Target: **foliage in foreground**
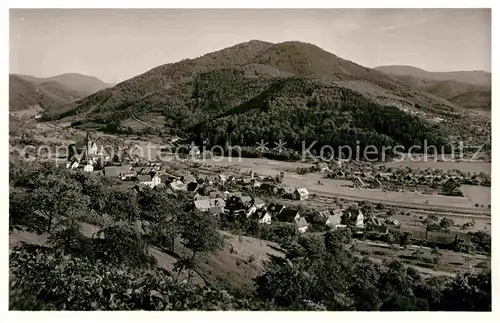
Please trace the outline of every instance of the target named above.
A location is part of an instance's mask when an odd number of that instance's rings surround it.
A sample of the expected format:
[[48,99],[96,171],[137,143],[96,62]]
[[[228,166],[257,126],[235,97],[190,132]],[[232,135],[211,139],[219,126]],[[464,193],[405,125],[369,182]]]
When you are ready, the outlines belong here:
[[[476,274],[461,274],[453,279],[424,279],[414,270],[396,261],[379,266],[367,258],[356,258],[344,245],[349,238],[341,231],[320,236],[298,236],[290,226],[261,227],[252,221],[246,226],[231,228],[244,230],[246,234],[277,241],[286,252],[285,258],[272,258],[265,266],[265,272],[255,280],[256,291],[253,295],[236,298],[224,291],[194,285],[189,278],[203,257],[219,249],[222,244],[219,234],[220,224],[215,217],[193,210],[191,201],[182,195],[167,198],[159,192],[146,190],[127,202],[135,206],[129,214],[115,213],[110,215],[112,222],[92,238],[84,236],[79,228],[66,224],[78,222],[82,213],[94,212],[99,217],[105,217],[106,205],[119,205],[127,194],[119,189],[108,195],[108,183],[92,180],[86,176],[69,176],[67,172],[43,166],[36,168],[11,168],[10,225],[20,224],[48,232],[47,222],[35,223],[34,213],[41,208],[52,213],[55,220],[64,226],[53,226],[49,247],[22,246],[12,251],[10,259],[10,308],[17,310],[99,310],[113,309],[130,310],[216,310],[246,309],[259,310],[271,309],[288,310],[424,310],[491,311],[491,274],[489,270]],[[191,252],[179,259],[175,269],[188,270],[187,284],[156,268],[148,252],[150,244],[158,245],[175,253],[174,243],[179,238]],[[60,203],[53,206],[43,202],[44,197],[53,196],[50,188],[56,177],[61,179],[61,187],[71,188],[66,198],[78,191],[83,202],[90,198],[94,203],[80,203],[83,207],[76,209]],[[150,232],[139,233],[135,226],[136,222],[150,223]],[[477,241],[489,242],[483,235],[477,235]],[[67,194],[64,190],[57,189],[56,194]]]
[[196,310],[228,310],[237,309],[238,303],[230,295],[224,292],[179,282],[159,270],[135,269],[124,265],[120,266],[112,266],[100,260],[92,262],[87,259],[69,255],[59,256],[53,253],[49,248],[37,247],[24,247],[13,250],[10,259],[10,309],[15,310]]

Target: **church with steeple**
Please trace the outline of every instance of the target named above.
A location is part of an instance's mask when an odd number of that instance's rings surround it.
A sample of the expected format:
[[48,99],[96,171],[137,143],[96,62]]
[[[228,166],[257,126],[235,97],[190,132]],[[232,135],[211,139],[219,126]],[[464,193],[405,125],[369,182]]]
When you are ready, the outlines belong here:
[[86,137],[84,142],[78,142],[74,144],[70,144],[68,148],[68,152],[67,156],[69,161],[76,161],[80,163],[84,161],[90,163],[94,163],[100,156],[96,142],[92,140],[91,136],[89,132],[87,132]]

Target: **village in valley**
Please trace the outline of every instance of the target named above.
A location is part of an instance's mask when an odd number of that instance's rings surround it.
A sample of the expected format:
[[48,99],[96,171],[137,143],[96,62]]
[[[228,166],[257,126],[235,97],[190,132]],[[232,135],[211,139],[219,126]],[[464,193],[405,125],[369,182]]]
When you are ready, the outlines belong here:
[[491,9],[447,9],[299,9],[205,10],[67,9],[11,9],[9,18],[11,57],[9,80],[9,310],[244,311],[492,311],[492,200]]
[[[451,210],[428,200],[436,197],[443,200],[457,198],[464,199],[460,185],[489,188],[492,178],[484,172],[468,172],[457,169],[389,167],[398,163],[378,164],[363,162],[343,162],[336,159],[329,163],[319,161],[302,164],[272,161],[267,163],[280,165],[272,175],[261,167],[240,167],[237,157],[231,162],[219,163],[202,155],[198,146],[188,145],[182,158],[168,158],[162,163],[160,156],[150,159],[131,153],[125,157],[111,156],[87,133],[84,141],[69,145],[66,166],[69,170],[118,180],[119,184],[137,192],[152,189],[173,198],[178,194],[188,194],[197,210],[211,214],[225,224],[226,229],[235,229],[235,223],[255,222],[261,225],[284,225],[303,235],[347,229],[352,232],[357,251],[380,259],[398,257],[410,265],[428,275],[448,275],[456,269],[470,270],[484,268],[487,259],[481,235],[474,234],[477,230],[489,230],[491,223],[489,219],[490,205],[482,201],[469,201],[476,206],[462,209],[459,204]],[[392,192],[399,194],[417,194],[427,200],[413,206],[410,199],[407,204],[389,200],[384,201],[356,198],[358,192]],[[330,184],[344,190],[351,190],[351,196],[343,194],[332,194],[321,191]],[[450,260],[440,267],[438,257],[444,253]],[[296,178],[310,178],[311,185],[299,185],[306,182]],[[457,255],[462,258],[468,261],[456,261]],[[427,258],[419,255],[425,252],[429,254]],[[475,250],[472,256],[463,254]],[[137,223],[141,230],[147,226]]]

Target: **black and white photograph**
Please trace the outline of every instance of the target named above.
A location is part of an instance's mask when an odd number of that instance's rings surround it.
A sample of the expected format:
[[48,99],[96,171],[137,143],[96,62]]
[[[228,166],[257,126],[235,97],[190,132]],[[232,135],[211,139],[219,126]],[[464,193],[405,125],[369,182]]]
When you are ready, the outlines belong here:
[[8,122],[8,170],[3,201],[8,208],[8,311],[171,311],[492,312],[492,20],[492,8],[230,8],[13,8],[8,8]]

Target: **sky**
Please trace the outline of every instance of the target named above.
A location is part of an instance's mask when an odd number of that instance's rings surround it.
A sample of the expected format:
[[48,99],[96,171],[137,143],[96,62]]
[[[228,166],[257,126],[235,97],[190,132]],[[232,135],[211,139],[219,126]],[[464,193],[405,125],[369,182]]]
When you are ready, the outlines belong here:
[[240,43],[255,39],[273,42],[296,40],[314,44],[336,55],[367,67],[386,65],[410,65],[430,71],[480,70],[491,71],[491,11],[487,9],[327,9],[305,10],[265,9],[237,10],[207,9],[201,10],[159,9],[10,9],[10,73],[26,74],[41,77],[47,77],[65,73],[80,73],[95,76],[106,82],[119,82],[145,72],[157,66],[178,61],[187,58],[193,58]]

